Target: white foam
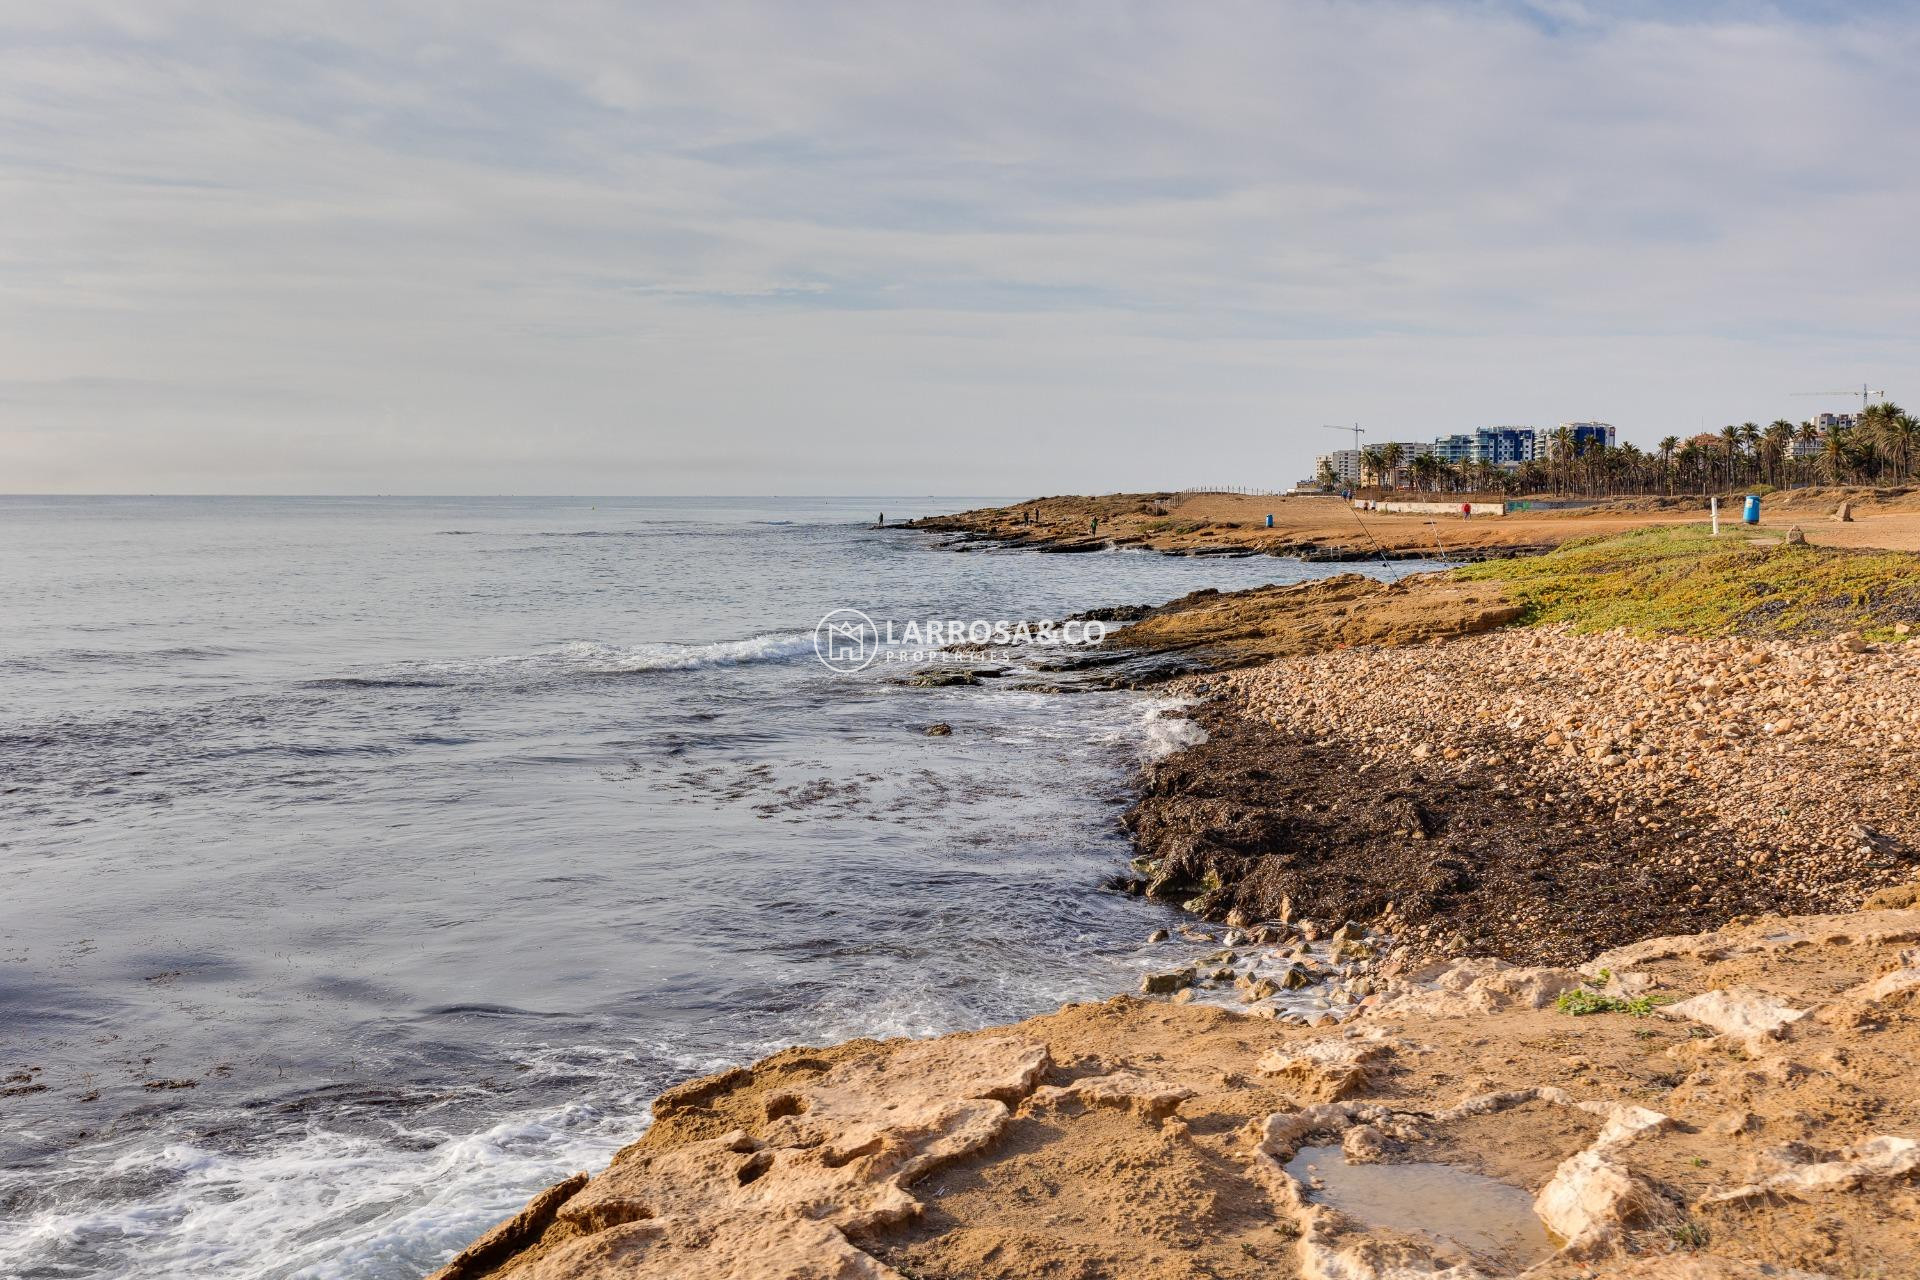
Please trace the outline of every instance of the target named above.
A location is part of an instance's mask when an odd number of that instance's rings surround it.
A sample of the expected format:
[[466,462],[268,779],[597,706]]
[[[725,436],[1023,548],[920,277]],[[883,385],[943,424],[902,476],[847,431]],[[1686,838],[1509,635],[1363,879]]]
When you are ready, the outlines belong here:
[[[0,1230],[0,1275],[67,1274],[80,1256],[79,1274],[215,1280],[417,1280],[497,1222],[518,1211],[534,1193],[576,1170],[596,1171],[648,1125],[646,1097],[638,1092],[596,1105],[576,1101],[506,1116],[479,1133],[436,1129],[417,1121],[376,1136],[341,1132],[319,1123],[263,1139],[240,1153],[214,1151],[190,1141],[100,1150],[91,1160],[80,1154],[64,1171],[61,1201]],[[543,1066],[590,1069],[635,1079],[640,1059],[629,1052],[577,1046],[551,1054]],[[92,1188],[158,1174],[159,1186],[131,1201],[103,1200]],[[713,1069],[714,1064],[675,1057],[688,1072]]]
[[1133,720],[1122,733],[1126,739],[1136,742],[1140,759],[1149,763],[1206,740],[1206,732],[1199,724],[1182,713],[1196,703],[1192,698],[1148,697],[1139,699],[1131,707]]
[[812,653],[815,639],[811,632],[761,636],[701,644],[654,643],[623,647],[589,642],[574,642],[559,646],[554,655],[563,662],[590,673],[619,674],[659,670],[683,670],[777,660]]
[[472,659],[405,662],[385,669],[383,674],[448,679],[509,679],[558,674],[617,675],[662,671],[681,671],[778,661],[813,653],[813,632],[772,634],[704,643],[655,642],[624,646],[595,641],[568,641],[535,653],[500,655]]

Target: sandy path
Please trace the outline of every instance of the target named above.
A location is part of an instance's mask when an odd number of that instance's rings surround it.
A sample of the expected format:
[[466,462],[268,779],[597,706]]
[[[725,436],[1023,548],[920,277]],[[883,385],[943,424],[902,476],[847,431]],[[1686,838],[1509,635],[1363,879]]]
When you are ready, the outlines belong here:
[[[920,527],[1041,545],[1091,545],[1097,541],[1175,551],[1250,548],[1279,553],[1363,553],[1378,547],[1390,552],[1550,547],[1574,538],[1615,534],[1642,527],[1705,522],[1709,513],[1701,499],[1621,499],[1604,507],[1471,518],[1357,511],[1334,496],[1292,496],[1121,494],[1043,498],[1013,507],[972,511],[917,522]],[[1770,495],[1764,500],[1760,529],[1781,532],[1797,525],[1813,544],[1920,551],[1920,492],[1813,489]],[[1722,504],[1723,528],[1740,529],[1737,499]],[[1830,517],[1842,500],[1852,501],[1856,519],[1843,525]]]

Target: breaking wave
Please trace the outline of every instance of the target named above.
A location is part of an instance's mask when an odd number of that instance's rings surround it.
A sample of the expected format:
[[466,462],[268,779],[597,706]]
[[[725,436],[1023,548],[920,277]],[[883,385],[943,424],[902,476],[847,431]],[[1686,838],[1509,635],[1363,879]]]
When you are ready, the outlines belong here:
[[555,655],[562,661],[596,674],[618,674],[731,666],[764,661],[777,661],[813,652],[814,638],[811,632],[762,636],[700,644],[653,643],[631,646],[616,646],[590,642],[572,642],[559,647]]

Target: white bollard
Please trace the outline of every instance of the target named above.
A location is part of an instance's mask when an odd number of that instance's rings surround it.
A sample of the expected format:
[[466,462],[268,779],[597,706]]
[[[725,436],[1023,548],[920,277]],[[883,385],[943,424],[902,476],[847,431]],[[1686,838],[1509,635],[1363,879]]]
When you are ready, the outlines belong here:
[[1710,499],[1710,506],[1712,525],[1712,536],[1717,538],[1719,532],[1718,497],[1713,495]]

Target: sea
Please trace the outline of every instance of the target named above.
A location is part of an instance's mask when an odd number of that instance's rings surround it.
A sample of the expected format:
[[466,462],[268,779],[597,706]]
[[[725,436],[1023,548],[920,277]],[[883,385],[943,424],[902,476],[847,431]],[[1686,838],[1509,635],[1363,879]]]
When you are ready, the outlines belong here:
[[1140,768],[1194,732],[1165,696],[1030,677],[1051,655],[1016,652],[979,685],[916,687],[905,661],[835,672],[817,656],[815,624],[841,608],[881,621],[1057,619],[1078,611],[1350,570],[1283,559],[947,548],[944,536],[874,526],[1001,499],[0,497],[0,1276],[408,1279],[423,1275],[553,1180],[604,1162],[646,1129],[649,1100],[668,1085],[800,1043],[932,1034],[1017,1019],[1132,988],[1169,909],[1102,888],[1130,855],[1118,821]]

